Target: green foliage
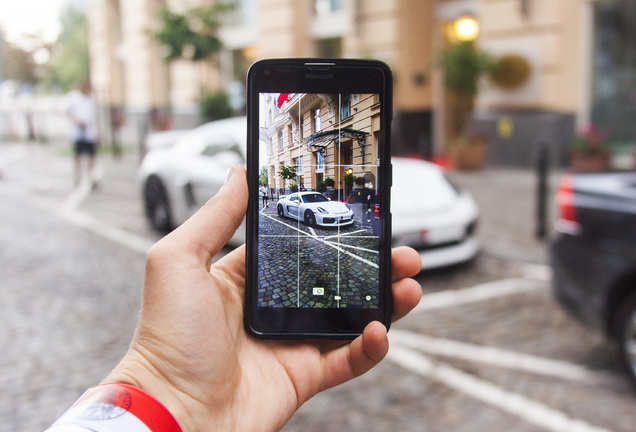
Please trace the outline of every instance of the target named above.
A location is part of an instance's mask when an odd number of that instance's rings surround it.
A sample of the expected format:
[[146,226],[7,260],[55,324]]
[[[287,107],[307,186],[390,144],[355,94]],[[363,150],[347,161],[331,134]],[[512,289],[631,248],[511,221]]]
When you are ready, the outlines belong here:
[[261,169],[259,177],[259,185],[262,186],[268,184],[269,180],[268,179],[268,168],[264,166]]
[[205,121],[211,121],[223,119],[231,117],[234,115],[234,111],[230,104],[227,93],[223,92],[217,92],[213,93],[204,93],[199,101],[199,107],[201,115]]
[[87,30],[87,20],[84,12],[71,6],[67,6],[62,12],[60,17],[62,24],[62,31],[52,51],[52,55],[47,75],[45,77],[45,84],[49,87],[58,86],[67,91],[75,87],[80,81],[89,77],[89,56]]
[[296,171],[297,167],[293,165],[291,166],[281,165],[281,166],[278,173],[281,178],[284,179],[292,180],[296,180]]
[[443,75],[443,80],[445,87],[459,94],[472,95],[476,95],[478,91],[478,83],[479,79],[482,75],[490,70],[492,62],[489,55],[486,52],[476,49],[472,42],[461,42],[450,46],[440,53],[440,64]]
[[344,179],[345,185],[349,188],[351,188],[355,182],[356,177],[355,177],[353,173],[347,173],[346,175],[345,173]]
[[328,187],[332,187],[332,189],[335,185],[335,180],[331,177],[327,177],[325,180],[325,185]]
[[220,18],[222,14],[229,11],[235,7],[235,3],[217,3],[211,6],[190,8],[183,15],[163,8],[159,13],[159,17],[162,24],[160,29],[153,35],[165,50],[164,56],[167,61],[173,61],[177,59],[183,59],[195,61],[203,60],[220,51],[222,47],[222,43],[217,33],[222,23]]
[[327,191],[327,186],[325,182],[326,181],[320,181],[317,183],[316,190],[318,192],[323,193]]

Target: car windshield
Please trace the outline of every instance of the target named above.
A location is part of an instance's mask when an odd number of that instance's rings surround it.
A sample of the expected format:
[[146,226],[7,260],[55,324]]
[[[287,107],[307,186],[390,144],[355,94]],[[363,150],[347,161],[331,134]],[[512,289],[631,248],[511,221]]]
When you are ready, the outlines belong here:
[[302,198],[303,202],[305,203],[309,203],[324,202],[329,200],[321,194],[317,193],[313,193],[315,194],[311,194],[303,195]]

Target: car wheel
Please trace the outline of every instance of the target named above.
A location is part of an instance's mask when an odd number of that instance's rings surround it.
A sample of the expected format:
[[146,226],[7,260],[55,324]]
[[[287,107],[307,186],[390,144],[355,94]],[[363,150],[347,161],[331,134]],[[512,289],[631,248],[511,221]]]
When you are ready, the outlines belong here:
[[616,333],[619,339],[619,349],[622,360],[629,374],[633,384],[636,385],[636,293],[630,295],[617,312],[616,329]]
[[311,210],[307,210],[304,215],[304,220],[306,225],[313,227],[317,226],[316,225],[316,219],[314,214]]
[[156,177],[150,177],[145,184],[144,193],[145,208],[146,214],[153,228],[162,231],[169,231],[172,227],[171,214],[166,191],[164,186],[160,179]]
[[283,218],[285,217],[284,212],[284,210],[283,205],[279,204],[277,206],[277,212],[279,217]]

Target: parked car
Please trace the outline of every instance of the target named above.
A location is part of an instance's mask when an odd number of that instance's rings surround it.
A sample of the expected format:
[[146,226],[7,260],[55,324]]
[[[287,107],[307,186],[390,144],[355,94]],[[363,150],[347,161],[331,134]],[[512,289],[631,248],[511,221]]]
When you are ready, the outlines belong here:
[[586,324],[601,331],[610,338],[617,341],[621,357],[632,380],[636,385],[636,180],[636,172],[623,173],[577,174],[566,174],[561,180],[557,195],[559,215],[555,225],[555,231],[550,243],[550,260],[553,271],[553,289],[557,299],[576,317]]
[[422,262],[422,269],[429,269],[457,264],[471,260],[479,252],[479,244],[476,238],[476,228],[479,214],[478,209],[471,195],[466,191],[461,190],[448,180],[439,166],[426,161],[408,158],[392,157],[393,183],[391,201],[393,246],[407,245],[419,251]]
[[[163,231],[169,230],[181,224],[214,195],[224,183],[228,168],[234,164],[244,164],[246,152],[246,127],[245,118],[234,118],[205,124],[190,131],[173,131],[150,134],[147,140],[148,151],[141,164],[140,171],[145,212],[150,224],[156,229]],[[239,229],[230,243],[238,245],[245,241],[244,230]]]
[[313,227],[319,226],[326,227],[344,226],[353,224],[353,212],[347,204],[336,201],[331,201],[319,192],[297,192],[280,198],[277,204],[277,212],[280,217],[285,217],[295,219],[303,222],[307,225]]
[[[150,135],[147,141],[149,149],[140,170],[146,214],[151,224],[157,229],[168,230],[182,223],[212,196],[216,193],[223,183],[227,169],[232,163],[244,163],[246,143],[246,117],[240,117],[206,124],[191,131],[162,132]],[[408,245],[418,250],[422,259],[422,270],[455,264],[469,260],[475,256],[479,249],[475,234],[478,210],[471,196],[455,187],[446,179],[441,168],[426,161],[393,157],[392,161],[394,176],[392,192],[393,246]],[[332,206],[345,206],[341,203],[321,203],[315,208],[316,225],[327,225]],[[244,230],[239,230],[230,243],[238,244],[244,241]],[[289,206],[283,210],[286,217],[294,217]],[[326,213],[320,212],[317,208],[321,206]],[[348,212],[340,216],[348,217]],[[305,222],[304,212],[301,221]]]

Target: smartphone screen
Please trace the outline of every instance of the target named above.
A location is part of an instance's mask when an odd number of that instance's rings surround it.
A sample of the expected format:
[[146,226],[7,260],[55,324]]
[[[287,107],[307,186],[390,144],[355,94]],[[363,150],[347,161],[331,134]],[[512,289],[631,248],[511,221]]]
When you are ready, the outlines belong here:
[[390,70],[380,61],[320,60],[266,60],[252,67],[248,80],[248,181],[250,189],[250,203],[248,211],[246,307],[246,323],[252,333],[262,337],[320,337],[347,338],[357,336],[371,320],[380,320],[388,326],[390,318],[390,215],[388,207],[390,190],[390,163],[388,141],[391,100]]

